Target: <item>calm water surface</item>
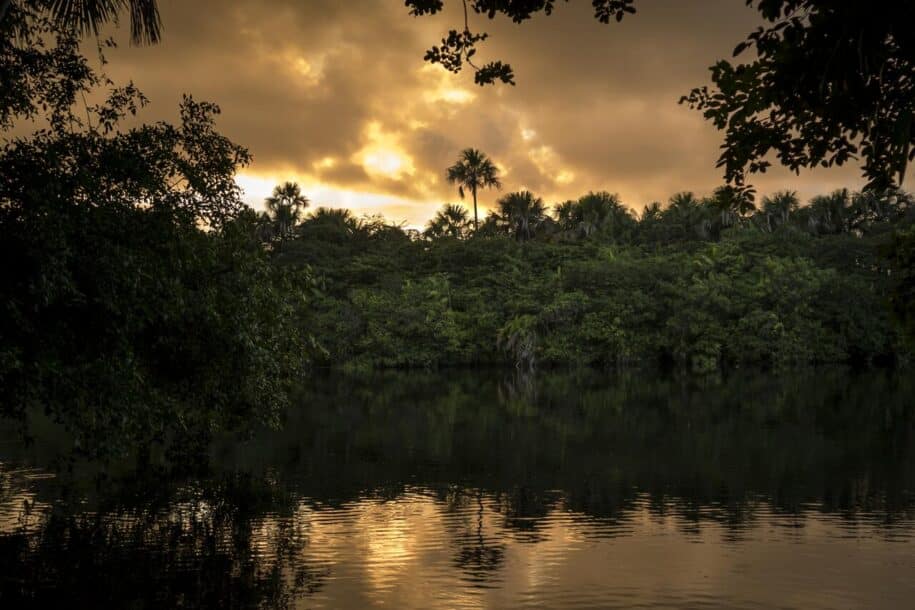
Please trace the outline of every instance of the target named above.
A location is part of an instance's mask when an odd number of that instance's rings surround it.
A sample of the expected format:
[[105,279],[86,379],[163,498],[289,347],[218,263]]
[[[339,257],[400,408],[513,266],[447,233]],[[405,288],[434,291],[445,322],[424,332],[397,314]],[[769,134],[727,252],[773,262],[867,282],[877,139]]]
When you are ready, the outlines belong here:
[[257,431],[251,439],[220,439],[196,476],[179,476],[174,469],[116,464],[108,468],[66,461],[69,437],[38,417],[31,424],[37,442],[24,447],[17,426],[7,425],[0,434],[0,608],[20,607],[561,608],[911,608],[915,599],[915,383],[904,373],[822,369],[789,374],[743,373],[701,380],[645,373],[543,373],[522,377],[510,372],[399,373],[356,378],[328,377],[309,382],[281,431]]

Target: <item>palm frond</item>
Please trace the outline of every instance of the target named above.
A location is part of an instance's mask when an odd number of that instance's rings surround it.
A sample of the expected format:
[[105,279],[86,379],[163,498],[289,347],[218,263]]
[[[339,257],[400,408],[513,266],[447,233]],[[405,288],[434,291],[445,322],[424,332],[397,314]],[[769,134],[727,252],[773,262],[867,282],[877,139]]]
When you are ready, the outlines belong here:
[[81,33],[97,35],[105,24],[117,22],[121,12],[126,10],[129,14],[131,29],[131,41],[135,44],[155,44],[161,40],[161,21],[157,0],[36,0],[36,4],[41,4],[55,22],[62,27],[75,29]]

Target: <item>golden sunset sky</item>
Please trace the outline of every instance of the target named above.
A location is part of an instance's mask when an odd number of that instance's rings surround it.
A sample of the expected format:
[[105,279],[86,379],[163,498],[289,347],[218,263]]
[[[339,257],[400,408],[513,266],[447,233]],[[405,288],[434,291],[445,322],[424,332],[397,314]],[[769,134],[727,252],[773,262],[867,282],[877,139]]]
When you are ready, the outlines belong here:
[[[503,171],[504,190],[530,189],[551,204],[595,189],[616,192],[634,210],[683,190],[706,194],[721,183],[721,172],[715,168],[720,134],[697,113],[677,104],[679,96],[708,81],[708,67],[731,51],[758,23],[757,14],[740,0],[641,0],[638,14],[606,26],[592,18],[590,2],[574,0],[521,25],[476,15],[471,25],[492,35],[477,54],[481,60],[500,59],[514,65],[518,86],[476,87],[470,72],[454,75],[422,61],[423,53],[449,30],[463,25],[459,2],[452,0],[442,16],[411,18],[402,0],[194,0],[160,0],[164,31],[163,43],[150,47],[128,47],[125,27],[116,34],[122,47],[109,54],[109,73],[118,81],[133,80],[152,101],[144,119],[174,119],[182,92],[221,104],[220,131],[251,150],[255,162],[238,176],[248,202],[257,207],[278,181],[297,180],[315,206],[349,207],[358,213],[376,213],[420,227],[442,203],[460,201],[455,190],[444,181],[444,171],[465,147],[476,147],[490,155]],[[753,181],[761,194],[788,187],[805,198],[843,186],[861,186],[857,166],[795,174],[778,169]],[[498,195],[487,192],[480,198],[484,210]]]

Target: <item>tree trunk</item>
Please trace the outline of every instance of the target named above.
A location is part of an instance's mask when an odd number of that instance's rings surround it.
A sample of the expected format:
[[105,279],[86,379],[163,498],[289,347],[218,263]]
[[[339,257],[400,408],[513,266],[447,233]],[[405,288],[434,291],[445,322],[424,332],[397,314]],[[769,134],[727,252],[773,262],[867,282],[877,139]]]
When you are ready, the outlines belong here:
[[473,187],[472,192],[473,196],[474,208],[474,230],[477,231],[478,229],[478,223],[477,200],[477,191],[476,187]]

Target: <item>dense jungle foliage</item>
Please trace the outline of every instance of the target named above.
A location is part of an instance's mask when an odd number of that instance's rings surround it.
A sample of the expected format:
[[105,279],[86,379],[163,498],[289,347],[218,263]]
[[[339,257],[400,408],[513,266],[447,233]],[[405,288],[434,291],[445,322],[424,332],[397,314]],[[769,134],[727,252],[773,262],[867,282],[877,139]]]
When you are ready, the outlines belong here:
[[295,324],[311,284],[307,275],[274,266],[253,230],[256,217],[241,201],[234,171],[249,161],[249,154],[214,130],[218,107],[185,97],[180,109],[180,122],[126,126],[147,101],[133,85],[115,87],[81,52],[76,35],[15,4],[4,21],[0,49],[0,127],[4,130],[0,156],[0,299],[0,408],[5,415],[23,418],[32,408],[43,409],[78,433],[74,441],[88,452],[127,450],[138,439],[169,441],[176,447],[191,446],[214,431],[256,421],[275,421],[288,399],[288,391],[309,361],[309,343]]
[[[187,447],[219,430],[275,421],[308,367],[326,365],[353,368],[510,364],[521,366],[671,364],[699,372],[748,363],[778,366],[824,362],[898,362],[910,359],[915,321],[915,238],[913,198],[900,191],[836,192],[802,206],[789,191],[763,199],[758,207],[745,191],[724,187],[703,200],[684,192],[635,214],[612,194],[594,193],[549,208],[530,192],[508,193],[479,225],[462,206],[446,205],[420,233],[377,218],[356,218],[346,210],[319,208],[305,216],[308,201],[295,184],[280,185],[260,215],[244,204],[234,173],[250,161],[248,152],[216,131],[217,106],[185,97],[178,123],[137,124],[135,117],[148,102],[133,85],[116,86],[83,55],[77,30],[64,29],[26,4],[12,3],[2,23],[0,46],[0,252],[6,262],[0,269],[0,410],[19,419],[36,407],[78,433],[75,442],[87,452],[128,450],[138,438]],[[485,156],[473,150],[446,173],[462,194],[500,185]]]
[[309,306],[309,326],[324,351],[323,363],[368,367],[440,366],[486,363],[603,365],[671,363],[700,372],[743,363],[773,366],[828,362],[868,362],[907,359],[911,349],[902,322],[910,319],[913,199],[901,192],[881,196],[840,191],[817,198],[802,208],[793,193],[783,192],[764,199],[755,211],[723,188],[701,201],[688,192],[675,195],[667,206],[649,205],[638,218],[613,195],[597,192],[555,206],[550,214],[541,200],[527,192],[506,194],[475,234],[465,208],[445,205],[422,234],[403,230],[378,218],[357,219],[344,210],[319,209],[270,246],[275,261],[285,266],[309,265],[323,288]]

